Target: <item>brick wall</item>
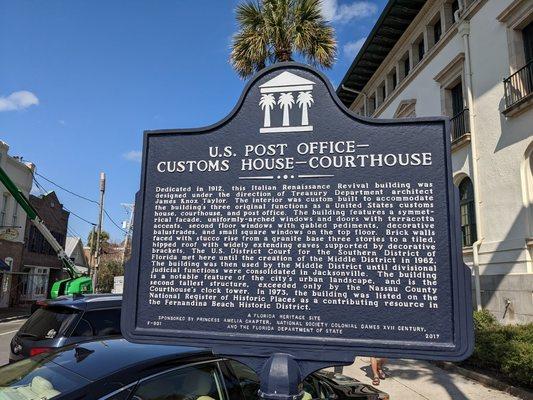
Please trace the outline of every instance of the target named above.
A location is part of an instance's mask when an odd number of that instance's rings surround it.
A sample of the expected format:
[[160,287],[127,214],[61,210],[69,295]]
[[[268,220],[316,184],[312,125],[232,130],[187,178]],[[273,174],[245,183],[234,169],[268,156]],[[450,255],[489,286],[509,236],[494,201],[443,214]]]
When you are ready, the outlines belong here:
[[[54,191],[47,194],[39,197],[30,195],[30,202],[35,208],[47,227],[54,235],[60,244],[64,247],[67,234],[67,230],[69,213],[64,210]],[[27,222],[24,243],[23,264],[27,265],[57,268],[63,267],[55,253],[29,220]]]

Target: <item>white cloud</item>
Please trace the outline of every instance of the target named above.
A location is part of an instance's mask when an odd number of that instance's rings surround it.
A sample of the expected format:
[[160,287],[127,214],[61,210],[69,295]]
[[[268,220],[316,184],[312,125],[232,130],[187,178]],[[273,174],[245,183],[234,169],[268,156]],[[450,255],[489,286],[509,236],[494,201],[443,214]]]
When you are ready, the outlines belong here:
[[59,121],[58,119],[58,123],[61,125],[66,126],[66,121],[61,119]]
[[142,156],[142,151],[132,150],[123,154],[123,156],[126,160],[138,162],[141,162]]
[[322,15],[323,15],[326,20],[331,21],[333,20],[336,12],[337,6],[337,0],[321,0]]
[[323,15],[326,20],[334,22],[345,23],[350,21],[353,19],[358,19],[368,17],[374,15],[378,9],[377,5],[369,1],[356,1],[349,3],[339,4],[338,0],[322,0],[321,3]]
[[343,47],[343,52],[346,57],[352,59],[355,57],[363,45],[367,38],[363,37],[356,41],[346,43]]
[[39,104],[39,100],[36,95],[29,91],[24,90],[20,91],[14,92],[7,96],[0,96],[0,112],[4,111],[21,110],[30,107],[30,106]]

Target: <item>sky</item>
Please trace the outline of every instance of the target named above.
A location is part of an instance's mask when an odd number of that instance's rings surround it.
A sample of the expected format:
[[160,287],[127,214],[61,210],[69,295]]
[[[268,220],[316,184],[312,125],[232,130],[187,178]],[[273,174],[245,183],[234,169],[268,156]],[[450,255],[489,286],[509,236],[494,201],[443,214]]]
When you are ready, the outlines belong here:
[[[35,163],[39,185],[46,191],[54,190],[66,208],[89,222],[97,223],[98,210],[95,204],[58,188],[44,178],[88,199],[97,201],[99,193],[99,172],[106,172],[105,210],[118,225],[129,217],[121,203],[132,203],[140,182],[140,162],[143,130],[152,129],[189,128],[213,124],[227,115],[237,101],[246,82],[239,78],[228,62],[232,35],[237,31],[234,11],[239,0],[0,0],[0,139],[10,145],[9,153]],[[339,84],[383,8],[387,0],[322,0],[323,14],[335,28],[338,44],[338,58],[333,68],[324,71],[335,87]],[[69,221],[69,235],[81,236],[85,242],[92,225],[71,214]],[[116,242],[122,240],[125,234],[106,216],[103,227]],[[40,188],[34,186],[33,193],[40,194]]]

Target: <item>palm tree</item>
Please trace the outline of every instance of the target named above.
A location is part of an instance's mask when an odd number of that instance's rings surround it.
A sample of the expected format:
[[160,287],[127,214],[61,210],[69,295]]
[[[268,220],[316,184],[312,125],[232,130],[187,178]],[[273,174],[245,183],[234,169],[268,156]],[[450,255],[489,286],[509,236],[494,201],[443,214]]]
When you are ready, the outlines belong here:
[[299,107],[302,108],[302,115],[301,124],[303,125],[307,125],[309,124],[308,117],[308,108],[311,107],[311,106],[314,101],[311,92],[307,91],[305,92],[299,92],[298,96],[297,97],[297,101],[296,101]]
[[231,63],[241,77],[246,78],[263,68],[269,63],[285,61],[291,61],[294,53],[299,53],[308,63],[329,68],[333,65],[337,50],[336,42],[333,28],[327,23],[321,12],[321,0],[246,0],[237,6],[236,15],[239,29],[233,38],[231,57]]
[[[96,231],[92,230],[89,233],[87,240],[87,246],[91,248],[90,249],[91,254],[93,254],[96,250],[96,244],[98,235],[97,235]],[[101,231],[100,236],[100,248],[106,247],[109,243],[110,236],[108,232],[104,231]]]
[[279,98],[278,100],[278,104],[283,110],[283,119],[282,126],[290,126],[289,115],[289,111],[292,107],[294,103],[294,98],[291,92],[287,93],[281,93]]
[[271,123],[270,115],[270,111],[273,109],[276,102],[275,98],[273,94],[263,94],[261,97],[259,104],[264,111],[265,112],[264,119],[264,127],[270,127]]

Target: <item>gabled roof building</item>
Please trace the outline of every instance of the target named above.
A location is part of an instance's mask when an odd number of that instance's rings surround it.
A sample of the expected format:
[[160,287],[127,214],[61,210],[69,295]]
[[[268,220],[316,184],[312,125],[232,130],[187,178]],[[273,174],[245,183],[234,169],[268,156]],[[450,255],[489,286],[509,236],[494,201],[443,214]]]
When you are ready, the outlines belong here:
[[84,273],[88,273],[89,268],[89,264],[85,255],[83,243],[81,238],[77,237],[67,237],[65,245],[65,252],[69,258],[73,261],[79,272]]

